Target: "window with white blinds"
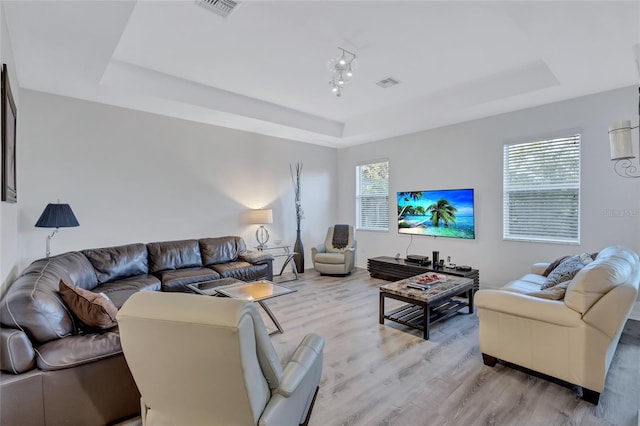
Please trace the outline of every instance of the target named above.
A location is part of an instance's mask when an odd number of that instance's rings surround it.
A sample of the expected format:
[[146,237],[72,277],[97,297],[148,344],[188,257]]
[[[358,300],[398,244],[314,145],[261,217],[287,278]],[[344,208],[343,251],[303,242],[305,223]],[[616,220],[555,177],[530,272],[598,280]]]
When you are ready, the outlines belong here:
[[356,166],[356,229],[363,230],[388,230],[389,222],[389,162],[386,160],[372,163],[364,164]]
[[504,145],[503,194],[504,207],[503,216],[503,235],[505,240],[520,240],[561,243],[580,243],[580,135],[574,135],[569,137],[526,143]]

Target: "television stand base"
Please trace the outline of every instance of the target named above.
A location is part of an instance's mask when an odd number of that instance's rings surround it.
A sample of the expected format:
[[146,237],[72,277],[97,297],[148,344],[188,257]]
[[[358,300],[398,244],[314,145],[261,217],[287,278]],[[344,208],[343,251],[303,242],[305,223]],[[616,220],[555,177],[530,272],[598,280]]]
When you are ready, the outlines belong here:
[[474,291],[479,290],[479,270],[473,269],[466,271],[461,271],[454,268],[440,267],[436,269],[428,265],[421,265],[417,263],[409,262],[403,259],[396,259],[392,257],[383,256],[368,259],[368,270],[372,278],[378,278],[390,281],[396,281],[427,272],[436,272],[448,275],[470,278],[474,280]]

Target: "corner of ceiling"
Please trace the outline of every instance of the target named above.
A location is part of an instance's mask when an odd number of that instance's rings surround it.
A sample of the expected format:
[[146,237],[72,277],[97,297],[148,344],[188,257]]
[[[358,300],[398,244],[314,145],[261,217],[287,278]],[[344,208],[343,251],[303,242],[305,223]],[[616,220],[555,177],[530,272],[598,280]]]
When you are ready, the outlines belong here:
[[[279,134],[284,129],[290,128],[283,134],[296,134],[303,137],[305,142],[312,138],[317,144],[318,139],[325,139],[325,143],[340,145],[338,141],[343,137],[344,123],[309,114],[257,99],[180,78],[118,60],[113,59],[109,62],[99,85],[133,95],[138,95],[155,98],[159,102],[171,101],[175,108],[180,108],[179,104],[199,107],[204,109],[221,113],[218,117],[236,116],[233,127],[243,130],[255,129],[256,120],[262,123],[260,127],[264,132],[269,125],[279,128]],[[229,122],[216,122],[211,124],[229,127]],[[247,125],[242,125],[244,117]]]

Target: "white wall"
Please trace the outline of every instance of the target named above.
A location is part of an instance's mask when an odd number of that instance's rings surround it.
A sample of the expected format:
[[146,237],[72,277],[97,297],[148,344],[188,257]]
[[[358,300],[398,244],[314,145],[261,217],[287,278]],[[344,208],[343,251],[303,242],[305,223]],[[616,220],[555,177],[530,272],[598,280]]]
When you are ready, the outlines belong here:
[[[395,196],[397,191],[461,188],[475,188],[476,240],[468,240],[415,236],[408,252],[431,256],[432,250],[439,250],[441,259],[451,255],[453,263],[470,265],[480,270],[481,286],[497,287],[529,271],[531,264],[537,261],[551,261],[560,255],[598,250],[608,245],[621,244],[640,252],[640,179],[623,179],[613,172],[613,164],[609,159],[608,124],[621,119],[638,120],[638,100],[637,87],[622,89],[400,137],[340,150],[338,155],[339,183],[339,221],[353,223],[355,219],[355,164],[366,160],[388,158],[390,162],[390,218],[395,217]],[[502,148],[505,143],[533,140],[537,138],[563,134],[570,129],[579,129],[582,136],[581,217],[581,242],[580,246],[508,241],[502,240]],[[366,267],[367,258],[386,255],[393,256],[398,252],[405,256],[411,236],[398,234],[393,219],[388,232],[357,231],[358,251],[357,266]],[[638,147],[638,132],[634,131],[634,150]]]
[[[2,260],[21,267],[43,255],[47,230],[32,227],[48,201],[70,203],[82,226],[63,229],[53,238],[52,253],[93,247],[184,238],[240,234],[253,246],[255,227],[241,223],[241,214],[249,208],[273,207],[275,223],[269,227],[272,237],[293,244],[295,237],[295,217],[289,163],[303,161],[303,205],[306,217],[302,224],[307,267],[311,266],[309,248],[323,240],[327,227],[335,223],[355,223],[355,164],[371,159],[390,158],[392,201],[396,191],[474,187],[476,200],[476,240],[464,240],[415,236],[408,253],[430,254],[434,249],[458,264],[467,264],[480,269],[482,286],[498,286],[528,270],[532,262],[550,260],[564,254],[598,250],[609,244],[623,244],[640,252],[640,187],[638,179],[624,179],[615,174],[610,163],[607,130],[610,122],[626,118],[637,121],[637,88],[632,87],[340,150],[269,137],[26,90],[22,90],[18,126],[19,238],[5,240],[7,209],[15,205],[2,204]],[[502,241],[502,145],[507,142],[524,141],[560,134],[569,129],[579,129],[582,135],[582,242],[579,246]],[[357,264],[364,268],[368,257],[406,253],[411,237],[399,234],[392,222],[389,232],[357,232],[358,245]],[[392,202],[390,206],[391,218],[396,209]],[[638,147],[636,132],[633,146]]]
[[302,183],[302,200],[306,218],[302,222],[302,238],[306,251],[305,267],[311,267],[310,248],[324,240],[327,227],[336,222],[337,155],[334,149],[260,135],[27,90],[23,90],[21,102],[21,146],[19,166],[20,198],[20,267],[44,255],[46,236],[51,230],[33,227],[48,202],[70,203],[81,227],[60,229],[52,241],[52,253],[130,243],[241,234],[249,247],[255,246],[255,226],[243,223],[242,216],[249,208],[273,208],[274,223],[268,226],[272,243],[275,239],[294,245],[296,228],[293,190],[289,168],[290,163],[303,162]]
[[[18,257],[18,211],[21,201],[20,181],[17,177],[18,195],[18,203],[14,203],[0,202],[0,294],[2,294],[7,285],[12,281],[19,272]],[[12,95],[16,104],[17,112],[17,119],[19,123],[21,117],[20,98],[17,76],[14,63],[14,57],[7,28],[6,17],[4,10],[4,3],[0,3],[0,53],[1,63],[7,64]],[[21,139],[20,129],[18,129],[16,135],[17,141],[16,154],[19,162]],[[4,160],[3,154],[0,154],[0,159]]]

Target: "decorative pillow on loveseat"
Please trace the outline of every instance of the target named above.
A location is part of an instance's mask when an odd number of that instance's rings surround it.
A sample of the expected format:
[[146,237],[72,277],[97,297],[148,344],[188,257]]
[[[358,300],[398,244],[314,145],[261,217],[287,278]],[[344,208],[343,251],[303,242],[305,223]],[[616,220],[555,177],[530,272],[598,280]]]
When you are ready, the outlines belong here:
[[541,290],[544,290],[566,281],[570,281],[584,266],[592,262],[593,260],[590,254],[586,253],[570,257],[560,263],[554,270],[550,272],[544,284],[542,285]]
[[60,294],[65,303],[72,313],[87,327],[95,329],[108,329],[117,326],[116,317],[118,310],[111,300],[103,293],[95,293],[67,283],[63,280],[60,280],[59,287]]
[[527,293],[527,295],[553,300],[560,300],[564,299],[566,292],[567,288],[572,281],[569,280],[545,289],[539,291]]
[[562,256],[558,258],[551,263],[549,265],[543,273],[542,275],[545,277],[549,277],[547,276],[564,261],[571,257],[571,256],[567,255],[566,256]]

